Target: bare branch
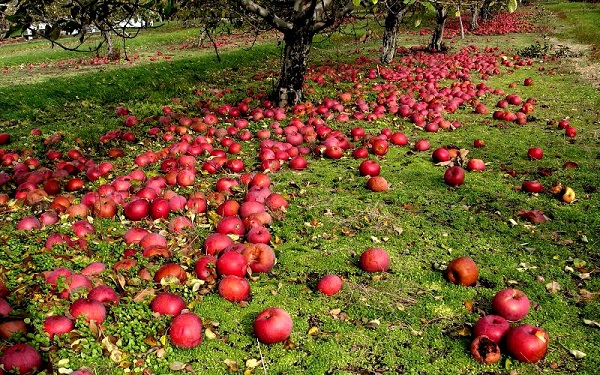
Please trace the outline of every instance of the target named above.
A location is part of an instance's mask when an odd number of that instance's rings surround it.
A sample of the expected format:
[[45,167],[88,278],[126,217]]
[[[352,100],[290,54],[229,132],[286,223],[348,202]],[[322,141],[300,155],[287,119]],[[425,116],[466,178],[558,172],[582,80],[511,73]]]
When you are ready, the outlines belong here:
[[286,32],[293,29],[293,25],[290,23],[282,19],[275,14],[269,10],[263,7],[251,0],[237,0],[239,4],[247,10],[257,15],[265,20],[269,24],[273,27],[282,32]]

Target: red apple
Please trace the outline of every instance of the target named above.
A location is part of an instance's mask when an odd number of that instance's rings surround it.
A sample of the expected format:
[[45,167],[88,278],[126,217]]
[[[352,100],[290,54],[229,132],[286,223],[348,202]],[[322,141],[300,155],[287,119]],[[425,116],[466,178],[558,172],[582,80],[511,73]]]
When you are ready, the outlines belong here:
[[361,176],[369,176],[374,177],[379,175],[380,173],[380,166],[378,162],[377,161],[368,159],[369,160],[364,160],[359,166],[359,172]]
[[360,267],[363,271],[372,273],[375,272],[384,272],[388,270],[390,265],[390,259],[389,255],[385,249],[379,248],[369,248],[362,253],[360,257],[359,262]]
[[546,331],[540,328],[525,324],[514,328],[509,331],[505,338],[505,345],[508,351],[513,357],[522,362],[532,363],[541,360],[546,354],[548,347],[549,337]]
[[197,275],[200,280],[215,280],[217,276],[216,271],[216,262],[217,258],[211,255],[205,255],[200,258],[196,261],[194,265],[194,269]]
[[229,251],[227,252],[223,252],[221,256],[217,259],[216,264],[216,269],[218,274],[223,276],[232,275],[242,277],[246,276],[248,265],[246,258],[242,254],[235,252]]
[[124,206],[123,212],[126,218],[133,221],[138,221],[148,216],[150,209],[150,204],[147,200],[143,199],[139,199],[130,202]]
[[370,177],[367,181],[366,185],[368,189],[374,192],[383,192],[388,190],[389,186],[386,179],[384,177],[380,176],[373,176],[375,177]]
[[98,285],[90,290],[88,294],[88,299],[97,301],[103,303],[112,304],[110,305],[115,305],[119,303],[119,297],[113,288],[107,285]]
[[541,193],[543,190],[543,185],[539,182],[536,180],[532,181],[530,180],[526,180],[522,183],[521,190],[523,191],[533,193]]
[[542,159],[543,155],[543,151],[541,148],[537,147],[532,147],[534,148],[529,148],[527,154],[531,161],[532,160],[538,160]]
[[425,139],[420,139],[422,140],[419,140],[415,143],[414,148],[417,151],[425,151],[431,148],[429,141]]
[[473,327],[473,337],[483,336],[487,336],[491,340],[497,344],[499,344],[506,334],[510,329],[510,325],[506,319],[500,316],[494,315],[486,315],[478,320]]
[[446,161],[450,160],[450,155],[447,149],[443,147],[442,147],[435,149],[432,154],[432,159],[434,163],[446,162]]
[[485,169],[485,164],[483,160],[479,159],[470,159],[466,165],[466,169],[469,171],[484,171]]
[[180,348],[192,348],[201,344],[202,340],[202,333],[203,325],[201,319],[196,315],[192,313],[183,313],[174,318],[169,329],[169,337],[172,344]]
[[172,293],[162,292],[157,295],[152,301],[150,305],[150,309],[154,312],[165,315],[169,315],[176,316],[180,314],[182,310],[186,308],[185,302],[181,296]]
[[250,284],[245,278],[233,275],[228,275],[221,279],[218,285],[218,292],[221,297],[231,302],[237,302],[244,301],[248,299],[250,295]]
[[259,341],[265,344],[271,344],[283,341],[289,338],[293,327],[293,322],[289,314],[285,310],[278,308],[272,307],[264,310],[255,318],[253,325],[253,330],[255,335]]
[[94,321],[98,324],[102,323],[106,317],[106,309],[102,303],[97,301],[81,298],[72,303],[70,310],[70,314],[75,318],[83,316],[86,322]]
[[484,140],[480,139],[475,139],[473,142],[474,147],[477,148],[481,148],[485,147],[485,143]]
[[21,375],[33,373],[38,371],[42,365],[42,358],[39,352],[28,344],[19,343],[5,349],[0,359],[0,363],[5,371],[15,372]]
[[456,187],[460,185],[464,182],[465,174],[463,169],[459,166],[452,166],[445,171],[444,175],[444,179],[445,183],[453,187]]
[[565,129],[565,135],[572,138],[576,136],[577,134],[577,129],[571,126],[567,126]]
[[450,262],[445,272],[446,278],[452,283],[459,285],[466,286],[470,286],[474,285],[477,281],[479,275],[477,266],[473,259],[467,256],[463,256],[455,259]]
[[54,316],[50,316],[45,319],[43,325],[44,332],[48,334],[51,340],[53,339],[54,335],[60,334],[64,334],[70,332],[74,329],[74,322],[66,316],[62,315],[58,315]]
[[7,133],[0,133],[0,145],[8,144],[10,141],[10,135]]
[[492,300],[491,304],[494,312],[499,315],[510,321],[518,321],[524,318],[528,314],[530,307],[530,302],[526,295],[520,290],[509,288],[510,289],[505,289],[497,293]]
[[203,247],[207,255],[216,255],[223,251],[227,247],[233,244],[233,240],[229,236],[219,233],[213,233],[206,237]]
[[159,284],[164,278],[168,277],[174,279],[178,279],[179,283],[183,285],[187,279],[187,274],[183,268],[179,264],[175,263],[166,263],[157,270],[154,277],[154,281]]
[[246,241],[253,244],[261,243],[264,244],[270,244],[271,236],[269,230],[263,226],[256,226],[249,229],[246,235]]
[[255,273],[267,273],[273,268],[276,261],[275,253],[271,247],[263,243],[250,243],[245,246],[242,254],[244,257],[250,270]]
[[339,292],[343,285],[343,280],[338,276],[334,274],[328,274],[323,277],[318,281],[316,286],[317,290],[326,295],[333,295]]

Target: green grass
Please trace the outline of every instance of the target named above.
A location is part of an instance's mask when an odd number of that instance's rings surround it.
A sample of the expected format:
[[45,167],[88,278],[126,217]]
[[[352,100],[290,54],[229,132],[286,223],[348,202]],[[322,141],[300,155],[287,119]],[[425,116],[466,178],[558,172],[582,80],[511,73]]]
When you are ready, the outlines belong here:
[[574,40],[580,43],[591,45],[593,49],[591,54],[596,60],[600,59],[600,31],[598,27],[600,23],[600,6],[598,3],[586,2],[552,2],[544,4],[544,7],[553,12],[557,17],[552,20],[552,24],[556,29],[556,34],[561,38]]
[[[190,285],[175,288],[215,335],[193,350],[179,350],[168,344],[166,336],[170,319],[151,315],[147,301],[132,302],[139,290],[159,287],[137,277],[137,270],[147,266],[152,275],[163,261],[139,258],[140,265],[124,275],[125,287],[120,289],[115,272],[106,271],[99,279],[121,291],[121,304],[110,309],[105,331],[99,334],[80,321],[76,331],[53,342],[40,332],[43,318],[50,313],[64,313],[68,304],[51,296],[39,273],[64,265],[79,270],[91,261],[102,261],[112,267],[126,247],[120,236],[134,223],[94,219],[97,233],[89,238],[89,251],[57,247],[50,251],[42,249],[46,237],[56,231],[72,235],[68,218],[33,235],[12,230],[18,219],[45,210],[45,205],[0,207],[0,269],[12,293],[7,298],[19,314],[28,315],[32,325],[28,336],[2,342],[28,341],[39,347],[52,347],[44,356],[55,368],[92,367],[97,374],[118,374],[128,369],[135,373],[176,374],[174,363],[189,364],[196,373],[218,374],[248,371],[251,359],[263,359],[269,374],[361,374],[384,373],[468,374],[517,372],[523,374],[546,372],[594,374],[600,364],[599,329],[584,324],[584,319],[600,320],[598,258],[600,223],[598,185],[600,145],[597,120],[600,97],[597,91],[563,68],[563,61],[537,62],[486,80],[488,86],[538,100],[533,121],[524,126],[504,125],[488,116],[474,115],[468,106],[447,117],[465,124],[455,131],[426,134],[404,120],[390,117],[371,123],[334,124],[345,133],[358,124],[374,134],[384,127],[405,132],[412,143],[425,136],[434,148],[450,144],[470,150],[469,155],[489,162],[483,173],[468,173],[465,184],[455,189],[443,184],[443,168],[432,165],[430,152],[416,153],[409,147],[394,147],[379,161],[392,189],[379,195],[369,192],[357,171],[358,161],[348,156],[338,160],[309,158],[309,169],[298,173],[285,168],[271,175],[273,190],[281,193],[291,202],[284,219],[275,221],[271,227],[278,261],[272,272],[251,282],[252,300],[239,306],[223,300],[208,285],[195,292]],[[41,160],[49,148],[68,150],[81,137],[80,149],[100,161],[114,144],[98,145],[97,138],[108,130],[125,128],[113,112],[117,105],[125,105],[139,118],[160,115],[163,104],[189,116],[202,115],[194,102],[208,98],[217,105],[236,102],[247,96],[246,88],[272,85],[272,80],[254,82],[254,74],[276,69],[279,48],[269,41],[250,50],[227,50],[220,65],[207,51],[185,51],[168,61],[142,62],[129,66],[99,67],[76,72],[34,71],[32,82],[14,85],[2,80],[0,128],[14,136],[10,149],[31,148]],[[504,354],[499,364],[483,366],[469,356],[469,329],[483,312],[490,313],[490,300],[498,290],[511,286],[524,290],[535,305],[523,322],[544,327],[552,338],[547,358],[535,365],[518,363]],[[257,313],[269,305],[285,308],[294,318],[294,330],[288,344],[258,345],[252,334],[252,322]],[[359,54],[377,58],[378,39],[361,44],[348,37],[336,36],[314,46],[310,61],[317,66],[353,62]],[[199,227],[190,234],[170,237],[175,261],[191,269],[206,235],[212,231],[210,214],[194,218]],[[445,282],[440,266],[463,254],[473,257],[481,269],[478,286],[469,289]],[[526,179],[539,179],[547,188],[557,180],[576,189],[578,201],[568,206],[547,193],[531,195],[514,190]],[[456,39],[453,50],[469,44],[500,46],[511,57],[514,51],[542,39],[541,35],[510,35],[501,37]],[[116,163],[114,175],[133,170],[133,157],[148,149],[158,150],[166,144],[159,141],[144,142],[147,129],[156,125],[156,120],[131,128],[143,142],[123,146],[127,155]],[[356,266],[361,251],[372,246],[383,247],[391,254],[391,271],[380,275],[367,275]],[[320,295],[314,288],[319,276],[334,272],[345,278],[344,290],[331,298]],[[188,32],[172,30],[173,34],[159,30],[144,37],[156,41],[148,53],[187,40]],[[308,81],[313,102],[325,96],[333,97],[353,84],[318,86]],[[534,226],[519,218],[518,210],[540,209],[553,220]],[[548,121],[566,118],[579,130],[576,139],[568,139]],[[63,131],[65,139],[56,145],[44,145],[42,140],[28,135],[31,128],[40,128],[45,137]],[[120,361],[112,362],[103,338],[119,339]],[[247,142],[241,155],[248,165],[255,165],[255,142]],[[545,151],[544,159],[533,162],[526,158],[527,148],[540,145]],[[209,193],[217,177],[202,176],[194,189]],[[405,45],[424,44],[427,36],[401,36]],[[167,229],[164,221],[139,223],[155,232]],[[554,280],[562,286],[557,294],[548,294],[545,285]],[[500,96],[490,94],[481,100],[492,110]],[[233,90],[221,99],[208,93],[212,88]],[[485,139],[486,148],[474,149],[472,143],[475,138]],[[588,355],[577,361],[568,351],[577,349]],[[525,77],[534,77],[534,87],[522,86]],[[31,51],[10,49],[10,55],[28,55]],[[565,161],[577,162],[578,169],[564,169]],[[157,166],[146,166],[148,175],[157,174]],[[596,300],[584,300],[585,291],[592,292]],[[144,48],[144,39],[138,39],[135,50]],[[252,125],[254,129],[270,124],[266,121]],[[263,373],[261,364],[252,373]],[[186,196],[193,189],[179,189]],[[590,279],[579,276],[590,271]],[[516,170],[515,178],[506,172]]]

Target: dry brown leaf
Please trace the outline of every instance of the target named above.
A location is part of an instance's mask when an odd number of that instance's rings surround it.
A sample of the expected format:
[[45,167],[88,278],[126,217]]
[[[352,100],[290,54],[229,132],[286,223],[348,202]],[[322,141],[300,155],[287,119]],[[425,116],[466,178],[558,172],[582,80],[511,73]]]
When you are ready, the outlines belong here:
[[180,371],[186,368],[186,364],[181,362],[176,361],[169,364],[170,371],[171,370],[176,371]]
[[545,285],[547,292],[551,294],[556,294],[560,291],[562,287],[561,286],[558,282],[554,281],[551,281],[551,282]]
[[530,222],[534,224],[539,224],[551,220],[546,216],[545,216],[543,212],[538,210],[519,210],[518,213],[521,218]]
[[230,371],[236,372],[239,370],[239,366],[237,362],[229,359],[224,360],[224,362],[227,366]]
[[155,289],[151,287],[149,287],[144,289],[139,292],[133,297],[133,301],[137,303],[144,301],[147,297],[156,295],[155,294]]

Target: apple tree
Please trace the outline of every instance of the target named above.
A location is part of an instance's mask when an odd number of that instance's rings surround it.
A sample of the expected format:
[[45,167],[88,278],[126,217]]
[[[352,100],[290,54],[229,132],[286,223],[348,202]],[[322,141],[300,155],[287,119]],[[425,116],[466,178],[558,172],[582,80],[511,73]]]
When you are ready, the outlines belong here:
[[384,24],[384,29],[382,41],[382,50],[380,58],[381,63],[386,64],[390,63],[393,59],[397,48],[398,32],[402,21],[410,6],[417,2],[414,0],[387,0],[380,3],[387,11]]
[[[82,0],[78,1],[36,0],[0,0],[0,10],[10,25],[5,36],[20,35],[28,31],[34,36],[45,38],[53,44],[72,51],[99,51],[102,46],[107,47],[107,56],[118,59],[118,53],[114,48],[113,37],[117,36],[123,40],[134,38],[142,27],[132,27],[138,31],[130,32],[132,24],[147,25],[153,17],[168,16],[175,10],[173,0],[152,0],[148,1],[134,0]],[[59,38],[64,35],[78,36],[78,42],[74,46],[62,43]],[[100,33],[101,41],[90,47],[89,40],[96,33]]]
[[273,97],[280,106],[292,105],[303,101],[302,87],[304,83],[304,77],[307,70],[307,59],[312,45],[313,37],[318,33],[330,28],[338,26],[344,18],[348,16],[360,1],[352,0],[235,0],[243,9],[263,20],[270,26],[283,34],[284,49],[280,77]]

